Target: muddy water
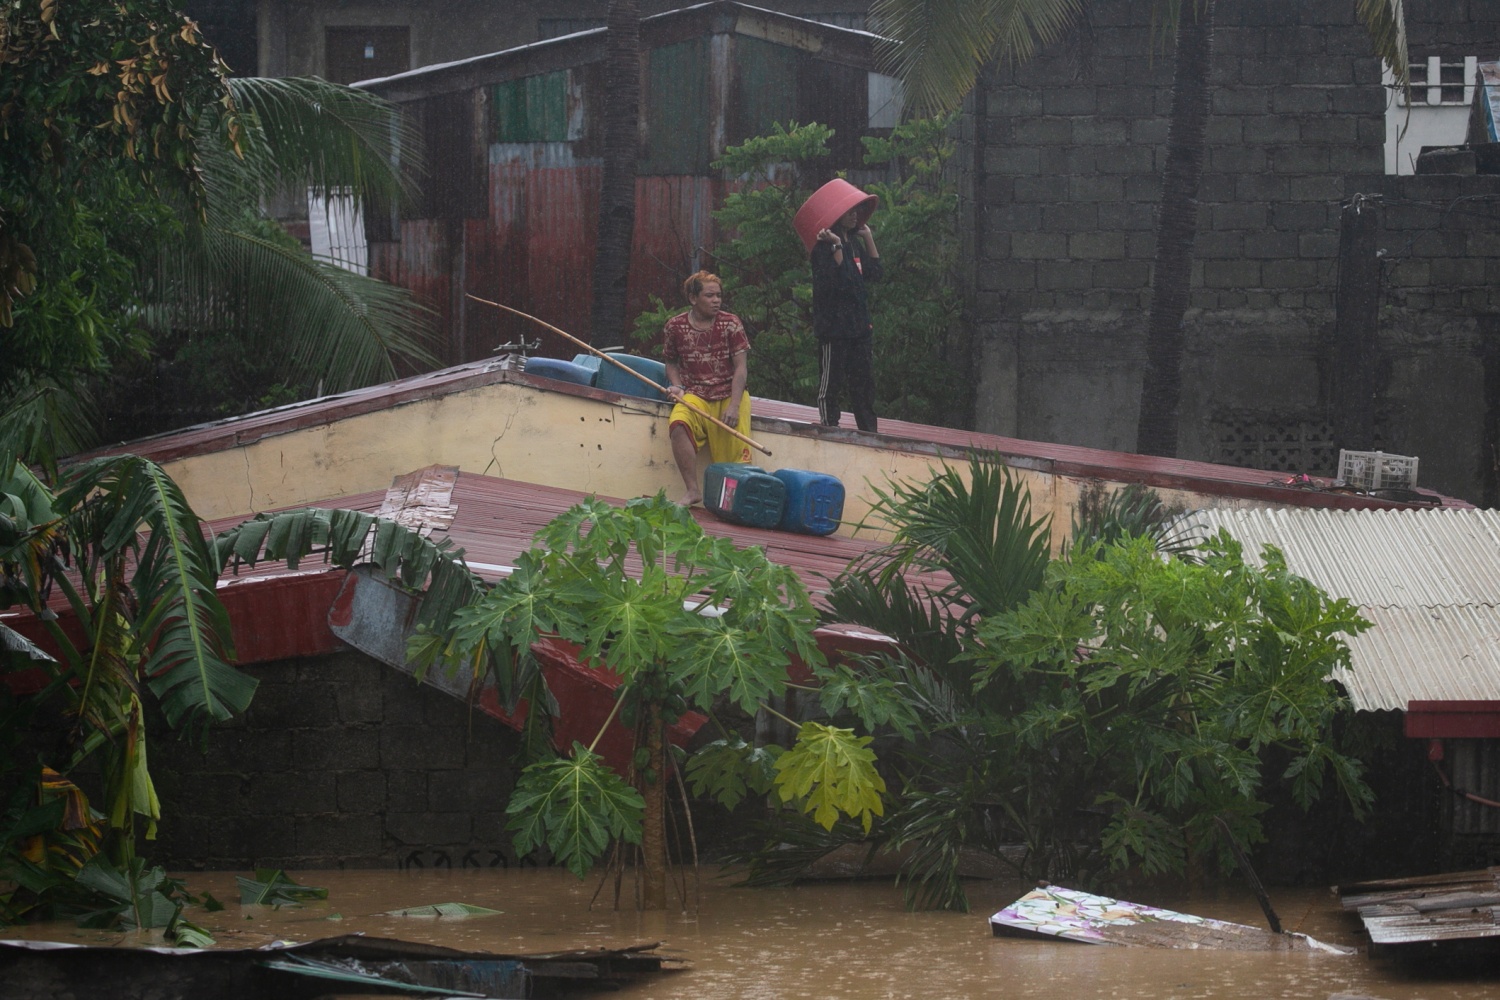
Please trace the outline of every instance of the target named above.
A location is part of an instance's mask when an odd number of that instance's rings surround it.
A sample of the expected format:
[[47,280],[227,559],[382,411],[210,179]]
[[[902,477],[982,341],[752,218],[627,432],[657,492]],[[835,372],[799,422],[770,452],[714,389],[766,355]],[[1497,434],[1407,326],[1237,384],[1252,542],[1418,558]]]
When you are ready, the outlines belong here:
[[[1324,998],[1340,994],[1389,1000],[1500,999],[1500,961],[1489,974],[1443,977],[1431,971],[1419,975],[1357,955],[1169,951],[993,938],[985,918],[1026,890],[1022,885],[990,882],[972,884],[973,914],[906,913],[898,890],[886,882],[824,883],[774,890],[743,890],[706,875],[697,912],[650,914],[613,910],[607,892],[590,908],[597,881],[580,882],[561,870],[293,872],[298,881],[329,887],[329,900],[280,910],[231,904],[221,913],[189,912],[227,947],[253,947],[276,939],[311,940],[356,932],[507,954],[662,941],[667,952],[687,959],[691,967],[615,994],[640,1000],[766,1000],[817,996],[826,1000],[875,1000],[879,998],[1247,998]],[[1358,944],[1357,928],[1325,890],[1278,890],[1272,895],[1285,926],[1333,943]],[[1260,912],[1249,895],[1226,893],[1196,898],[1155,896],[1137,901],[1258,925]],[[461,920],[380,916],[381,911],[451,900],[503,910],[499,916]],[[83,943],[128,944],[138,940],[55,923],[2,933]],[[189,875],[190,889],[236,900],[232,872]]]

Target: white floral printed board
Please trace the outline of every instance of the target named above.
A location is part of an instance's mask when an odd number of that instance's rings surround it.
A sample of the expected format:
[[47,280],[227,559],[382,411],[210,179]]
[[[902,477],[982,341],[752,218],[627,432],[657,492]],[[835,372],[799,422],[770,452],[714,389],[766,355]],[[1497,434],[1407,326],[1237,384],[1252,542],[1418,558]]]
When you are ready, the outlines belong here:
[[1114,944],[1172,948],[1224,948],[1238,950],[1314,950],[1349,954],[1351,950],[1324,944],[1302,934],[1278,934],[1246,925],[1149,906],[1055,886],[1036,888],[989,918],[994,934],[1042,935],[1095,944]]

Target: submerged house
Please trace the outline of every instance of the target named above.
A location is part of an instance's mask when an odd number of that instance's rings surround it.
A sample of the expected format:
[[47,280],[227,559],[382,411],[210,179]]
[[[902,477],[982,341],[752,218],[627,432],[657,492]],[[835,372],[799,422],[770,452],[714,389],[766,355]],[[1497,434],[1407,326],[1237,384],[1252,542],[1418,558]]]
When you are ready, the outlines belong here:
[[[516,863],[504,830],[503,804],[519,742],[491,694],[469,709],[462,677],[449,691],[416,682],[400,668],[401,610],[361,576],[306,561],[294,571],[264,565],[221,582],[220,593],[234,624],[241,664],[262,686],[246,716],[214,732],[206,745],[158,738],[151,748],[163,801],[173,819],[155,853],[178,868],[264,865],[295,867]],[[161,463],[217,531],[261,511],[311,505],[381,511],[464,547],[472,569],[493,580],[528,546],[534,530],[584,496],[626,497],[678,487],[662,402],[530,375],[501,357],[120,445]],[[943,460],[962,466],[970,449],[989,451],[1029,488],[1034,509],[1064,527],[1084,496],[1133,484],[1149,485],[1168,503],[1190,509],[1291,507],[1335,511],[1467,506],[1426,491],[1395,500],[1299,483],[1262,471],[1032,442],[886,420],[879,435],[821,426],[812,407],[756,399],[751,434],[771,450],[766,468],[802,468],[837,474],[848,490],[844,519],[852,524],[868,511],[873,488],[892,478],[921,481]],[[773,560],[795,568],[816,596],[847,563],[879,540],[849,528],[824,538],[728,525],[697,511],[705,530],[764,547]],[[566,648],[539,649],[565,710],[558,737],[591,737],[613,698],[607,678],[580,666]],[[885,648],[883,636],[825,625],[819,643],[831,655]],[[6,614],[0,622],[44,642],[28,615]]]

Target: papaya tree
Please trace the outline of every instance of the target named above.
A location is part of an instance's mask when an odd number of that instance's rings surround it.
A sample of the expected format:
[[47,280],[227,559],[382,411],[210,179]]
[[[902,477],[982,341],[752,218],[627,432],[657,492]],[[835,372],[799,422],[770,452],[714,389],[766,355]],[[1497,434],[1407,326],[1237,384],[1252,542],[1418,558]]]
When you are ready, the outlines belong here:
[[[518,691],[539,674],[530,645],[541,635],[555,635],[578,645],[584,663],[619,676],[617,709],[638,735],[633,775],[618,775],[597,752],[598,737],[588,747],[576,742],[567,755],[533,763],[523,770],[507,809],[518,853],[544,847],[581,878],[615,842],[640,846],[643,907],[664,908],[667,894],[666,781],[674,765],[667,748],[666,726],[688,708],[710,713],[723,701],[751,714],[786,691],[792,658],[827,676],[828,670],[812,636],[819,619],[806,590],[791,569],[771,562],[759,547],[739,548],[730,540],[707,535],[685,509],[658,496],[629,501],[622,509],[593,498],[571,508],[539,531],[534,547],[516,559],[514,571],[474,604],[458,609],[447,635],[415,636],[412,647],[426,656],[493,666],[503,691]],[[825,827],[847,816],[868,827],[883,810],[884,783],[876,772],[868,735],[815,721],[801,721],[796,745],[775,756],[767,786]],[[733,802],[745,787],[729,778],[715,788],[721,801]],[[755,754],[743,742],[729,741],[716,748],[720,754]]]

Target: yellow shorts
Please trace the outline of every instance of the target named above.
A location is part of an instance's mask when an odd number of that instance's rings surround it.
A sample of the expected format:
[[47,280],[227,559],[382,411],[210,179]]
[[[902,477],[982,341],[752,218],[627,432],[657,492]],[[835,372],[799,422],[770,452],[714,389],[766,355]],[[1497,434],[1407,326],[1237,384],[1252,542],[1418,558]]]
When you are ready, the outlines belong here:
[[[684,425],[690,432],[697,448],[709,447],[712,461],[748,463],[751,459],[749,446],[680,402],[672,407],[668,426]],[[707,401],[688,393],[683,400],[721,420],[730,400]],[[750,432],[751,410],[750,395],[747,390],[742,396],[738,417],[737,431],[748,437]]]

